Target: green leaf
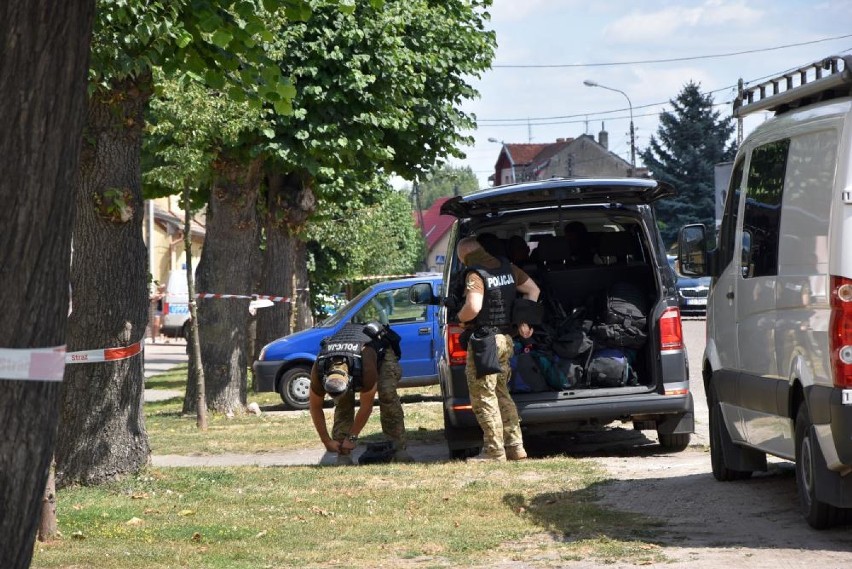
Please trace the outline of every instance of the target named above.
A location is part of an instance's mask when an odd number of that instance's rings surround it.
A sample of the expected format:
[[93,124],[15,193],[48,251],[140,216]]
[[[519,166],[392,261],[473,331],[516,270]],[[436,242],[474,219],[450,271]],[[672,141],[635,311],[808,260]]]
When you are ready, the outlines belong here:
[[273,103],[273,107],[276,113],[284,116],[292,114],[293,108],[290,100],[278,100]]
[[216,70],[208,69],[205,73],[204,77],[205,79],[205,83],[211,88],[217,90],[224,88],[226,81],[224,76]]
[[179,34],[176,39],[176,43],[180,48],[184,48],[188,46],[192,41],[192,35],[184,30],[182,30]]
[[270,128],[266,128],[262,130],[262,132],[266,137],[270,139],[274,139],[275,137],[275,131]]
[[232,40],[234,36],[226,31],[219,29],[212,35],[211,40],[214,44],[222,49],[226,49]]

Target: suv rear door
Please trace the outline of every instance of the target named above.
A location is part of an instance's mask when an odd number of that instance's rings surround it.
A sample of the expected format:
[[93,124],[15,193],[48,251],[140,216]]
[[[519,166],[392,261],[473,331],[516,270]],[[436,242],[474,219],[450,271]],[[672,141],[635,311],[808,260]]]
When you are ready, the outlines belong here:
[[621,203],[626,205],[649,204],[659,199],[676,195],[674,188],[667,184],[650,179],[616,178],[614,179],[552,179],[531,184],[504,186],[466,196],[457,196],[447,201],[441,208],[441,214],[452,215],[458,218],[468,218],[527,209],[550,208],[568,205]]

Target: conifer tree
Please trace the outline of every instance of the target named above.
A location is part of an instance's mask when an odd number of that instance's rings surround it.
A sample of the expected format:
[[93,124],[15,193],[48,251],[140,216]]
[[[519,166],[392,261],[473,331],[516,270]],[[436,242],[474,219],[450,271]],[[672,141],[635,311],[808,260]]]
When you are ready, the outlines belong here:
[[713,101],[710,94],[701,93],[700,85],[690,81],[671,103],[674,111],[662,113],[657,134],[651,136],[649,146],[639,154],[655,179],[672,184],[677,190],[677,196],[656,203],[655,208],[662,236],[667,245],[676,239],[679,228],[686,224],[699,222],[712,227],[714,222],[715,201],[714,182],[714,167],[717,163],[732,160],[736,151],[735,143],[731,139],[734,129],[733,118],[721,118],[721,112],[713,109]]

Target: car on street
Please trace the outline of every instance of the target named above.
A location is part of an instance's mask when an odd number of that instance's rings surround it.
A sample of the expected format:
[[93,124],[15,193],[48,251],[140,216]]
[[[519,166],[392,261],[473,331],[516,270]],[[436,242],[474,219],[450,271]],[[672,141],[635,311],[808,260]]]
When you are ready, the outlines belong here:
[[164,336],[171,337],[188,337],[190,312],[189,307],[188,284],[185,269],[183,270],[173,270],[169,273],[162,299],[162,318],[161,331]]
[[402,377],[399,387],[416,387],[436,384],[438,380],[436,365],[443,348],[438,321],[439,307],[415,302],[412,298],[412,287],[419,284],[428,286],[434,296],[439,294],[443,276],[437,273],[425,273],[416,276],[377,283],[367,288],[328,318],[311,328],[277,339],[263,347],[258,360],[254,362],[255,392],[278,392],[287,408],[294,409],[307,409],[310,385],[310,372],[319,352],[321,339],[334,334],[347,323],[365,324],[374,321],[389,325],[401,338],[401,357]]
[[682,316],[706,316],[707,299],[712,280],[709,276],[697,277],[690,277],[682,275],[677,271],[676,262],[676,257],[671,256],[668,258],[669,263],[677,278],[677,284],[678,302],[680,310]]

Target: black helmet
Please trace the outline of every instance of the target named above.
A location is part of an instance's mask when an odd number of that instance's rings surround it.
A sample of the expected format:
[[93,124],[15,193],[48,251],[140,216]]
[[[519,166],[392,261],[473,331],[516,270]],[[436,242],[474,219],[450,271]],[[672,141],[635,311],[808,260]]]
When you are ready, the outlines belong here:
[[346,392],[350,386],[350,377],[347,363],[343,360],[333,361],[328,363],[323,379],[323,388],[328,395],[332,397],[336,397]]
[[379,339],[384,331],[383,327],[379,322],[372,321],[365,325],[362,331],[368,336],[373,339]]

